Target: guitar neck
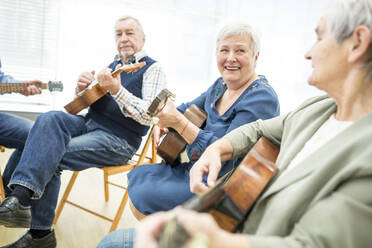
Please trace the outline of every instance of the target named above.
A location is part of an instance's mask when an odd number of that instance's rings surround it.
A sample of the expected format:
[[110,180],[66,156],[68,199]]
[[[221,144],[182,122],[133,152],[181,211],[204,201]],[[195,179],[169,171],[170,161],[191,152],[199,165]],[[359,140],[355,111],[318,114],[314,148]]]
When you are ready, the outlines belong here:
[[[0,83],[0,93],[5,93],[20,92],[26,89],[28,89],[26,88],[32,84],[24,83]],[[48,84],[46,83],[42,83],[40,84],[36,85],[42,89],[48,89]]]

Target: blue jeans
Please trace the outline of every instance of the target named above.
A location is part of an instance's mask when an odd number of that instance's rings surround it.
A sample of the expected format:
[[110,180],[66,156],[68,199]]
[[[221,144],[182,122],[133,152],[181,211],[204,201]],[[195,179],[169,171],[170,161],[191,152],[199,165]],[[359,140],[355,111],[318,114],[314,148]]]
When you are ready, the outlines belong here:
[[9,114],[3,113],[0,112],[0,144],[5,146],[8,148],[14,148],[15,150],[9,159],[4,171],[3,175],[5,187],[5,192],[7,196],[10,192],[10,189],[6,186],[11,176],[11,171],[13,171],[15,167],[18,163],[20,159],[28,134],[33,124],[31,120],[26,119]]
[[125,163],[132,157],[136,150],[123,139],[116,136],[107,129],[90,119],[81,116],[77,116],[58,111],[51,111],[39,116],[30,131],[20,160],[17,166],[11,170],[12,176],[9,182],[9,187],[12,188],[16,185],[21,185],[28,188],[33,191],[31,207],[32,219],[30,228],[43,230],[51,228],[54,217],[60,188],[60,177],[62,170],[80,171],[86,169],[94,167],[105,167],[119,165]]
[[98,245],[97,248],[132,248],[133,246],[135,234],[135,230],[133,229],[124,229],[122,230],[118,230],[110,233],[104,237]]

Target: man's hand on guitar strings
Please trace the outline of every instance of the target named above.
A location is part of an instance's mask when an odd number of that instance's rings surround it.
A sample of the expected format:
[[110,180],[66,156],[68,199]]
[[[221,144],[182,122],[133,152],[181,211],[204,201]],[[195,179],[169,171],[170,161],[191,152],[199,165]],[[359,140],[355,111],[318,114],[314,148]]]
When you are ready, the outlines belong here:
[[88,87],[91,83],[95,81],[95,76],[94,78],[95,72],[94,70],[90,72],[84,72],[79,75],[77,83],[77,87],[76,88],[77,92],[80,92]]
[[[113,77],[112,72],[113,71],[109,68],[103,68],[99,73],[98,72],[97,79],[101,87],[102,87],[106,90],[111,94],[113,95],[117,94],[122,86],[121,85],[120,73]],[[115,69],[115,70],[121,67],[121,64],[118,64]]]

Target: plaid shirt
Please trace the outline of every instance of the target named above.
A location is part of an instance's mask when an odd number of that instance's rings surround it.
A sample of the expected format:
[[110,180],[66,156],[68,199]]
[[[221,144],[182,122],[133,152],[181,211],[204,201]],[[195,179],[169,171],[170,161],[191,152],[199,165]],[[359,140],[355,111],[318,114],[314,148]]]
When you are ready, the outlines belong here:
[[[143,76],[142,99],[135,96],[123,87],[122,86],[118,93],[112,96],[119,106],[124,116],[129,117],[135,120],[141,124],[149,126],[152,125],[152,118],[147,114],[147,110],[151,103],[162,89],[166,87],[166,83],[165,74],[158,62],[154,62],[146,71]],[[135,54],[136,60],[137,61],[148,55],[143,51],[141,51]]]

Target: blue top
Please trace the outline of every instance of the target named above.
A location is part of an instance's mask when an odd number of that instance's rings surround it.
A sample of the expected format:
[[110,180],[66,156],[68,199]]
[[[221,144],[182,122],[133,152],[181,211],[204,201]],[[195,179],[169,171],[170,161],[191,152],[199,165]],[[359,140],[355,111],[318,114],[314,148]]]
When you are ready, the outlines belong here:
[[[212,86],[205,92],[191,102],[180,105],[178,109],[183,113],[191,104],[195,104],[207,113],[207,119],[204,127],[200,131],[197,137],[192,144],[187,145],[187,152],[190,162],[186,163],[181,163],[171,166],[163,163],[159,164],[142,165],[134,169],[127,175],[130,183],[128,189],[129,195],[134,206],[142,213],[146,215],[154,212],[168,210],[178,205],[183,203],[194,195],[190,192],[189,185],[189,171],[194,163],[199,158],[206,147],[232,130],[244,124],[260,119],[268,119],[279,115],[280,110],[278,98],[275,92],[269,84],[264,76],[260,76],[260,78],[256,80],[248,87],[228,110],[221,116],[216,109],[216,104],[228,87],[223,82],[223,78],[218,78]],[[219,175],[220,177],[238,165],[241,159],[230,160],[225,162]]]
[[1,67],[2,69],[1,59],[0,62],[0,83],[17,83],[21,81],[15,79],[11,76],[9,75],[5,75],[3,71],[2,73]]
[[[212,143],[234,129],[244,124],[260,119],[268,119],[277,116],[280,112],[279,101],[277,96],[265,77],[261,75],[260,79],[255,80],[241,95],[229,109],[224,114],[220,116],[215,105],[227,89],[227,86],[223,82],[222,77],[217,79],[213,85],[209,89],[194,100],[186,104],[182,104],[177,108],[183,113],[190,105],[194,104],[205,111],[208,117],[205,124],[205,128],[201,129],[197,137],[193,143],[187,146],[187,154],[192,164],[198,159],[203,151]],[[223,166],[228,171],[232,169],[232,164],[231,161]],[[225,174],[223,170],[221,173]]]
[[[107,94],[90,106],[87,116],[88,117],[112,131],[116,136],[125,138],[128,143],[136,149],[140,146],[142,140],[142,136],[146,135],[149,127],[141,124],[129,117],[124,116],[118,105],[110,94]],[[146,70],[156,61],[147,56],[146,56],[138,61],[141,62],[145,61],[146,65],[135,72],[121,72],[121,83],[124,88],[137,97],[142,99],[142,90],[143,76]],[[116,60],[108,66],[113,70],[119,62],[122,63],[120,60]]]

